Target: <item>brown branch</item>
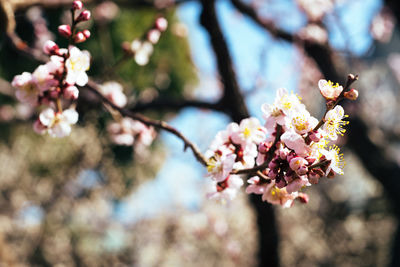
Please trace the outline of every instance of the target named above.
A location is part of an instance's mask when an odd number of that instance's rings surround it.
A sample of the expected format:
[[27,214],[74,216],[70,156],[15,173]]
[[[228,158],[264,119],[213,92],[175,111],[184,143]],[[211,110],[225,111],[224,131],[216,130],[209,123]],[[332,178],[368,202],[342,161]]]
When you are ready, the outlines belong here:
[[134,105],[130,110],[130,111],[134,112],[150,110],[171,110],[175,111],[183,108],[190,107],[194,107],[202,109],[208,109],[218,111],[222,111],[222,107],[217,103],[213,103],[202,101],[196,100],[178,99],[174,99],[159,98],[147,103],[143,103],[139,102]]
[[163,121],[159,120],[154,120],[140,114],[131,112],[130,110],[118,107],[100,93],[98,85],[94,81],[89,81],[85,88],[87,88],[101,99],[103,103],[105,103],[117,111],[122,115],[139,121],[149,126],[152,126],[158,129],[161,129],[171,133],[176,136],[184,142],[184,149],[190,148],[198,161],[205,166],[207,166],[207,161],[203,154],[200,151],[196,145],[190,141],[179,131],[170,125]]

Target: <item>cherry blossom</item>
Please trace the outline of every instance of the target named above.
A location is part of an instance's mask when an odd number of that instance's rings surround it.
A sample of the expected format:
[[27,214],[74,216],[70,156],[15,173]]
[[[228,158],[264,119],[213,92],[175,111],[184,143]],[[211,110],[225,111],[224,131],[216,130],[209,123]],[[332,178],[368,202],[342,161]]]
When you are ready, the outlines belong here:
[[221,182],[225,180],[229,175],[233,168],[234,162],[235,164],[236,155],[234,154],[225,155],[218,151],[218,152],[208,159],[207,165],[207,169],[209,174],[212,179],[218,182]]
[[24,103],[28,103],[32,105],[37,105],[38,99],[40,92],[36,85],[33,81],[32,78],[32,74],[28,72],[24,72],[20,75],[15,76],[12,82],[12,86],[17,89],[16,92],[16,96],[18,100]]
[[325,116],[325,123],[323,129],[327,135],[328,138],[332,140],[336,140],[338,136],[339,135],[343,135],[346,130],[342,128],[350,122],[342,120],[347,117],[344,113],[344,108],[339,105],[333,109],[327,112]]
[[321,153],[325,156],[326,160],[330,161],[330,164],[327,172],[328,174],[330,170],[338,174],[343,174],[343,169],[345,165],[345,160],[344,162],[343,154],[340,154],[340,149],[335,145],[334,145],[329,148],[329,150],[321,150]]
[[224,180],[220,182],[213,181],[211,184],[209,192],[207,193],[207,197],[211,199],[213,199],[221,201],[228,201],[233,200],[236,196],[239,190],[243,185],[243,180],[237,175],[230,175]]
[[100,92],[113,103],[117,106],[120,107],[124,107],[127,103],[127,98],[125,94],[123,92],[123,88],[121,84],[115,81],[110,81],[106,82],[102,85],[100,85]]
[[338,84],[339,83],[334,84],[330,81],[327,81],[323,79],[322,79],[320,80],[319,80],[318,84],[321,94],[328,100],[334,100],[340,95],[343,90],[343,87]]

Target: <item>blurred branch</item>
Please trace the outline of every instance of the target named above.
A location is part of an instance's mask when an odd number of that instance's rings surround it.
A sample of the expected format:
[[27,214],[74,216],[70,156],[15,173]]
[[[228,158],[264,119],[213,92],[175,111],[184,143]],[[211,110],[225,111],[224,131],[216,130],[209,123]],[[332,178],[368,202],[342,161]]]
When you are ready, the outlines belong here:
[[154,101],[146,103],[136,103],[129,111],[135,112],[149,110],[171,110],[175,111],[187,107],[194,107],[204,109],[208,109],[218,111],[222,111],[222,107],[217,103],[213,103],[194,100],[180,99],[157,98]]
[[232,4],[234,5],[237,10],[251,18],[253,21],[261,27],[270,32],[274,37],[279,38],[280,38],[289,42],[294,42],[295,36],[292,34],[281,29],[278,29],[273,21],[263,18],[259,16],[254,8],[250,5],[245,3],[240,0],[231,0]]

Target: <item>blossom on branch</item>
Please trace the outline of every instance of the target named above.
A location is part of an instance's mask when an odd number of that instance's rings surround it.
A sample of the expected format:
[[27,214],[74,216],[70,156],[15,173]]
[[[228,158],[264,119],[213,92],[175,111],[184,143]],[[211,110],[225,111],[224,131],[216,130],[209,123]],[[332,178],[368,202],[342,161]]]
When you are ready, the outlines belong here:
[[87,51],[82,51],[78,48],[73,46],[69,50],[69,57],[66,61],[65,65],[67,70],[66,82],[69,84],[76,84],[80,86],[85,86],[88,81],[88,77],[86,73],[90,66],[90,53]]

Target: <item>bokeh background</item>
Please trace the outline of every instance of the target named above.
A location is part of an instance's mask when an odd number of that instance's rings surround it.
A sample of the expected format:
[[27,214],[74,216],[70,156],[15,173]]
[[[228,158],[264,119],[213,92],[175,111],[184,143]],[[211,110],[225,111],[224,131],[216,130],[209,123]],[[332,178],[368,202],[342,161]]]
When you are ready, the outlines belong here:
[[[261,104],[273,101],[276,89],[284,87],[300,94],[303,101],[317,118],[324,112],[324,104],[317,88],[317,81],[324,77],[343,84],[349,72],[361,76],[355,86],[361,95],[355,103],[343,103],[350,116],[349,134],[340,140],[346,160],[345,175],[323,181],[305,190],[311,197],[307,206],[297,203],[288,210],[250,199],[243,191],[235,201],[224,205],[205,199],[205,169],[195,159],[190,151],[184,151],[182,141],[162,131],[151,147],[126,147],[113,145],[105,128],[112,118],[93,95],[83,89],[77,107],[81,118],[69,138],[57,139],[35,134],[31,127],[37,111],[16,101],[10,83],[14,75],[33,70],[40,63],[21,54],[11,44],[3,26],[0,44],[0,266],[370,266],[400,266],[400,238],[398,228],[400,201],[400,128],[399,124],[400,44],[398,21],[400,8],[396,1],[364,0],[311,0],[305,1],[283,0],[191,0],[122,1],[84,1],[94,18],[87,26],[93,35],[82,47],[92,53],[92,66],[88,74],[99,83],[115,80],[123,84],[131,109],[169,122],[205,151],[217,132],[225,127],[235,116],[232,112],[176,105],[156,105],[162,101],[173,103],[189,100],[216,102],[223,96],[230,78],[237,81],[250,114],[261,119]],[[2,0],[0,17],[4,26],[7,21],[3,8],[11,2],[16,22],[16,32],[29,46],[40,50],[45,40],[52,39],[65,46],[66,42],[57,35],[57,26],[68,20],[69,1],[24,1]],[[169,20],[168,30],[161,36],[148,65],[140,66],[130,59],[113,72],[108,68],[122,56],[121,44],[142,36],[161,14]],[[221,49],[209,40],[216,36],[199,22],[201,16],[212,16],[214,10],[218,20],[211,28],[221,30],[231,58],[217,64],[216,58],[221,59]],[[226,77],[221,70],[230,65],[235,69],[234,77]],[[326,13],[319,17],[315,15],[328,6]]]

